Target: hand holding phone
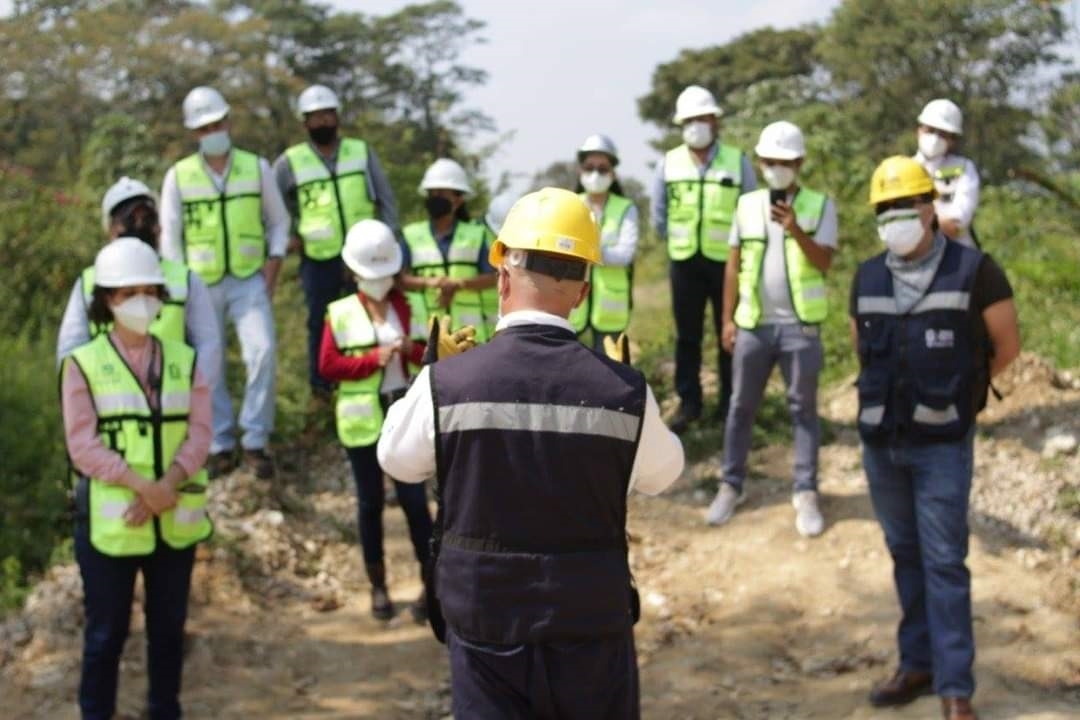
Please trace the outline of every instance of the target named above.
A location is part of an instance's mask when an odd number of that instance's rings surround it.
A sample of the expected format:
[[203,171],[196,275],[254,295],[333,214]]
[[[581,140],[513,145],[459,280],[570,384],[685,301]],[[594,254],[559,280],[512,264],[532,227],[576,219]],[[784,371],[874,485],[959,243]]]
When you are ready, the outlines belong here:
[[770,189],[769,194],[769,203],[774,206],[786,200],[787,192],[785,189]]

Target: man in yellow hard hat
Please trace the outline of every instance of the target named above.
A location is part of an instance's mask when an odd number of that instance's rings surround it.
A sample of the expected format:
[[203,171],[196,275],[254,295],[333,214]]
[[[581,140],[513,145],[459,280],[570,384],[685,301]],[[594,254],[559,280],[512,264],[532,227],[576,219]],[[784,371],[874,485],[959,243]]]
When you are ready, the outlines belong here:
[[985,406],[990,379],[1006,368],[1019,352],[1019,332],[1011,288],[1001,268],[984,252],[946,239],[939,228],[934,209],[935,183],[915,159],[896,155],[882,162],[872,176],[870,194],[885,251],[858,266],[851,293],[851,327],[860,362],[858,427],[871,500],[894,563],[894,578],[903,613],[898,630],[899,668],[891,678],[872,689],[870,700],[874,706],[901,705],[932,691],[941,697],[946,720],[974,720],[972,707],[974,646],[969,573],[965,563],[968,546],[967,514],[973,467],[973,438],[976,414]]
[[[494,339],[474,350],[434,363],[420,373],[405,397],[389,409],[378,445],[378,459],[386,472],[406,483],[436,477],[440,504],[433,544],[434,568],[428,588],[440,604],[449,651],[454,716],[471,718],[636,718],[640,716],[637,668],[632,629],[638,605],[627,558],[626,517],[628,490],[657,494],[679,477],[684,461],[681,443],[662,423],[656,401],[641,373],[580,344],[567,318],[588,293],[587,272],[600,258],[599,233],[588,206],[571,191],[549,188],[524,196],[511,209],[489,254],[496,269],[501,318]],[[432,620],[441,615],[431,603]]]

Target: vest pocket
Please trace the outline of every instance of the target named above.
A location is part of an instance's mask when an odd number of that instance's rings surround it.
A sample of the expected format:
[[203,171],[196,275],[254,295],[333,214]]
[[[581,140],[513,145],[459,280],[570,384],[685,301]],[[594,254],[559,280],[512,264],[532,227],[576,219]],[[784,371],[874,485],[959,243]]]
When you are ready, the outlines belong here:
[[206,510],[207,504],[207,496],[205,482],[205,475],[202,475],[202,482],[191,480],[184,484],[178,491],[178,498],[176,506],[160,516],[162,537],[173,549],[184,549],[210,536],[212,529]]
[[957,438],[966,428],[958,402],[962,378],[955,377],[945,382],[934,382],[932,378],[921,378],[916,381],[916,392],[913,396],[911,421],[924,434],[930,437],[945,439]]
[[128,488],[118,485],[112,485],[96,480],[91,480],[89,494],[90,538],[92,546],[101,553],[111,556],[145,555],[152,552],[155,544],[154,523],[150,520],[138,527],[128,526],[123,516],[136,498],[136,494]]
[[345,447],[360,447],[373,445],[377,442],[383,419],[383,414],[378,394],[370,392],[347,393],[339,391],[339,397],[336,404],[335,415],[338,437]]
[[888,378],[884,372],[864,369],[860,374],[857,383],[859,402],[858,428],[863,437],[878,437],[884,435],[888,429],[885,422],[886,412],[889,390]]

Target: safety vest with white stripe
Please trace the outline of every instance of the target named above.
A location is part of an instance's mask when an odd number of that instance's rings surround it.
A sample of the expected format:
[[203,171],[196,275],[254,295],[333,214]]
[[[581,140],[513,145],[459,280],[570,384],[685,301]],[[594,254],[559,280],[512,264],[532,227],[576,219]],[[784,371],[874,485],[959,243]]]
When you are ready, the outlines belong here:
[[[186,343],[186,336],[185,310],[189,289],[189,270],[184,264],[162,258],[160,262],[168,294],[160,313],[150,327],[150,332],[160,339]],[[84,269],[81,279],[85,308],[89,310],[95,285],[95,268],[91,265]],[[90,338],[95,337],[112,329],[112,323],[104,324],[89,322]]]
[[207,172],[200,154],[195,153],[179,161],[175,167],[177,184],[182,202],[185,257],[187,265],[209,285],[215,284],[228,274],[242,279],[252,276],[262,268],[267,254],[267,248],[261,211],[261,172],[258,155],[234,148],[224,191],[219,190]]
[[[619,267],[602,265],[592,267],[590,274],[591,289],[588,297],[570,313],[569,322],[580,335],[590,324],[596,332],[615,333],[624,331],[629,324],[632,299],[632,266]],[[618,242],[621,224],[632,204],[631,200],[619,195],[609,194],[605,203],[602,216],[599,220],[602,246],[612,245]],[[583,200],[588,196],[581,194]]]
[[341,251],[347,231],[356,222],[374,217],[375,207],[369,195],[366,172],[368,160],[367,145],[363,140],[346,138],[339,143],[334,171],[331,173],[322,157],[306,142],[292,146],[285,153],[295,180],[299,213],[297,221],[297,232],[302,240],[305,257],[317,260],[325,260],[337,257]]
[[[476,277],[479,273],[480,254],[484,249],[488,231],[484,225],[469,221],[458,221],[445,259],[432,233],[428,221],[419,221],[408,225],[402,230],[409,249],[412,274],[422,277],[446,277],[465,280]],[[454,293],[449,312],[454,330],[468,324],[476,328],[476,342],[484,342],[491,334],[486,315],[491,313],[491,297],[494,293],[495,314],[497,314],[497,294],[492,291],[461,290]],[[438,306],[439,291],[434,289],[409,293],[423,299],[428,315],[439,314],[443,310]],[[495,325],[493,313],[490,325]]]
[[[761,189],[742,195],[739,199],[736,218],[740,243],[740,258],[738,278],[739,301],[734,314],[734,321],[740,328],[751,329],[756,328],[762,315],[762,304],[759,292],[768,242],[768,225],[770,218],[769,189]],[[803,324],[818,324],[824,321],[828,311],[827,292],[824,273],[811,263],[793,236],[784,232],[784,257],[791,302],[797,318]],[[807,235],[813,238],[821,222],[827,200],[826,195],[800,187],[794,198],[793,208],[798,224]]]
[[718,144],[715,157],[703,175],[688,146],[684,144],[668,152],[664,160],[664,175],[667,197],[667,242],[670,259],[678,261],[690,259],[699,251],[709,260],[726,263],[729,252],[729,234],[742,184],[742,152],[734,147]]
[[921,299],[904,314],[897,309],[891,272],[886,265],[883,253],[861,264],[855,277],[857,335],[861,369],[857,383],[859,399],[858,429],[864,442],[881,444],[898,437],[914,444],[961,440],[971,428],[976,413],[984,402],[988,380],[985,341],[975,333],[972,310],[974,282],[983,253],[955,242],[946,242],[943,256],[934,279]]
[[[160,479],[172,464],[174,456],[187,438],[195,353],[189,346],[169,341],[156,341],[161,355],[160,377],[153,380],[152,393],[158,401],[153,405],[107,333],[101,335],[75,350],[66,362],[75,362],[86,379],[96,412],[98,433],[104,445],[122,456],[129,467],[145,479]],[[154,551],[156,544],[155,526],[159,526],[162,540],[172,548],[183,549],[209,537],[213,529],[206,512],[207,473],[202,469],[179,485],[177,506],[162,513],[156,521],[131,528],[123,516],[136,499],[136,493],[126,487],[91,478],[81,478],[76,482],[88,482],[90,542],[98,551],[111,556],[147,555]]]

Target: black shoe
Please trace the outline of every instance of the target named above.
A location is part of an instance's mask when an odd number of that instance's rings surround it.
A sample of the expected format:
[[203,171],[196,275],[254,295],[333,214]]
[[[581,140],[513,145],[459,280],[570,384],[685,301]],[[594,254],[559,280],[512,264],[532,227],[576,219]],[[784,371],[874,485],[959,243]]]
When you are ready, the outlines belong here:
[[924,695],[932,694],[932,674],[927,672],[897,670],[891,678],[875,686],[869,696],[870,703],[876,707],[905,705]]
[[236,465],[234,458],[234,454],[232,450],[229,450],[211,454],[208,458],[206,464],[206,470],[210,479],[214,479],[229,474],[235,469]]
[[272,459],[262,447],[255,449],[245,449],[243,456],[243,462],[245,466],[251,470],[257,479],[269,479],[273,477],[275,472],[275,467]]
[[672,419],[669,425],[670,430],[679,436],[686,431],[690,423],[699,419],[701,414],[701,408],[699,404],[693,404],[681,403],[675,415]]
[[371,592],[371,611],[373,616],[378,620],[387,621],[393,618],[395,613],[393,604],[389,596],[386,586],[373,586]]

